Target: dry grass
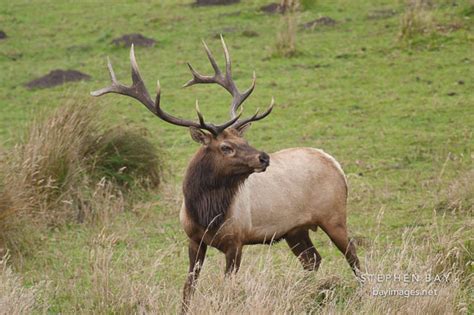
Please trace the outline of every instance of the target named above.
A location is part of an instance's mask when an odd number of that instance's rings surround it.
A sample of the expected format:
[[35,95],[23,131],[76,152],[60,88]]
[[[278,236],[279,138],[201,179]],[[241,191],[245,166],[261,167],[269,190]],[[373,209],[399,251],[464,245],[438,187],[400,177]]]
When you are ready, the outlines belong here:
[[[468,292],[473,280],[472,276],[464,271],[469,269],[472,262],[472,249],[462,245],[470,235],[465,229],[452,234],[437,227],[432,230],[434,237],[421,241],[415,237],[415,229],[405,231],[401,245],[385,245],[372,243],[362,260],[365,269],[364,283],[359,284],[349,272],[349,268],[342,259],[335,262],[324,262],[317,274],[304,272],[290,253],[277,263],[273,255],[252,256],[248,255],[244,261],[242,270],[230,279],[224,279],[220,273],[208,269],[222,270],[222,266],[206,265],[203,277],[201,277],[192,306],[192,313],[247,314],[319,313],[326,314],[386,314],[396,312],[400,314],[439,314],[466,313],[470,302]],[[387,280],[378,282],[373,277],[393,275],[410,276],[410,281]],[[374,290],[398,290],[399,295],[382,297],[373,295]],[[407,296],[411,290],[418,290],[419,294],[432,290],[432,296]],[[447,276],[449,280],[427,281],[426,276]],[[458,259],[453,260],[453,252]],[[412,275],[420,277],[412,280]]]
[[[383,243],[380,232],[359,251],[364,275],[364,282],[360,283],[355,279],[341,254],[332,245],[331,250],[337,258],[331,259],[324,255],[320,270],[316,273],[304,271],[286,246],[253,246],[245,249],[242,267],[239,273],[229,278],[223,276],[224,260],[222,255],[209,255],[198,283],[191,307],[191,314],[288,314],[299,313],[346,314],[384,314],[396,312],[400,314],[437,314],[468,313],[468,308],[473,302],[468,290],[474,285],[472,275],[473,253],[473,237],[470,232],[474,226],[474,219],[467,217],[462,227],[452,226],[436,213],[427,227],[405,228],[401,233],[401,243]],[[174,245],[156,253],[153,259],[144,260],[142,252],[130,245],[136,242],[134,232],[125,226],[118,227],[112,223],[116,218],[113,214],[122,202],[106,192],[108,187],[105,183],[96,188],[97,192],[92,200],[96,202],[102,200],[103,213],[111,213],[111,217],[101,218],[105,222],[112,222],[100,230],[92,229],[88,252],[85,258],[87,268],[81,270],[81,282],[85,281],[87,285],[79,285],[78,279],[45,278],[53,288],[43,289],[39,285],[27,290],[16,275],[8,272],[8,286],[16,289],[2,291],[0,282],[0,301],[9,301],[12,293],[19,299],[27,312],[54,299],[55,292],[66,292],[65,296],[73,297],[71,304],[75,312],[101,314],[149,314],[178,313],[180,306],[181,282],[166,274],[170,261],[174,261],[181,250]],[[378,281],[372,277],[389,275],[410,276],[408,281],[389,279]],[[374,290],[397,290],[398,295],[382,297],[373,295]],[[432,296],[407,296],[412,290],[437,292]],[[438,281],[425,281],[428,275],[446,277]],[[182,273],[183,279],[187,268],[183,263]],[[412,276],[420,277],[416,282]]]
[[282,0],[280,6],[283,13],[280,24],[281,24],[277,34],[277,39],[275,47],[275,55],[285,57],[290,57],[294,56],[297,52],[296,38],[297,36],[297,29],[299,13],[298,12],[299,4],[299,0]]
[[440,193],[441,199],[438,203],[437,210],[442,211],[448,211],[454,214],[463,214],[472,215],[474,212],[474,170],[471,170],[460,176],[455,180],[451,182],[449,186]]
[[[190,314],[298,314],[305,313],[338,314],[387,314],[395,312],[399,314],[466,314],[473,301],[469,291],[473,284],[472,267],[472,236],[469,232],[474,223],[472,219],[466,221],[462,228],[449,227],[440,217],[434,217],[429,228],[423,232],[418,228],[406,228],[401,237],[401,244],[384,244],[374,241],[369,244],[365,253],[361,255],[364,274],[362,284],[355,279],[344,259],[325,260],[317,273],[304,271],[289,250],[262,246],[246,248],[242,267],[238,274],[225,278],[223,274],[223,257],[219,255],[209,257],[204,266],[191,306]],[[180,306],[181,283],[177,285],[155,277],[168,255],[174,255],[173,251],[157,253],[154,263],[144,267],[139,256],[134,255],[120,256],[120,263],[127,266],[125,271],[117,272],[117,248],[123,240],[115,234],[102,231],[94,239],[90,252],[89,262],[91,266],[91,289],[84,300],[92,301],[90,305],[83,305],[76,307],[85,313],[145,314],[178,313]],[[374,294],[374,290],[388,292],[391,296],[380,297]],[[409,294],[433,294],[424,296],[414,296]],[[377,280],[378,276],[385,277],[383,281]],[[396,275],[400,276],[399,280],[392,278]]]
[[[113,209],[115,213],[123,211],[125,203],[123,193],[134,190],[136,186],[153,189],[159,185],[163,168],[163,162],[160,154],[141,132],[126,129],[114,128],[103,131],[100,126],[100,115],[93,107],[77,104],[70,104],[59,108],[47,119],[33,122],[25,139],[5,155],[0,166],[0,175],[4,183],[0,193],[0,247],[9,247],[13,252],[30,251],[35,237],[32,231],[50,227],[58,227],[70,222],[102,222],[113,213],[107,210]],[[116,207],[104,207],[103,204],[112,202]]]
[[165,258],[166,254],[158,253],[157,258],[151,266],[143,267],[140,256],[134,255],[123,257],[121,263],[126,265],[127,271],[122,273],[113,272],[115,267],[114,258],[116,254],[115,249],[118,243],[123,240],[114,233],[107,233],[104,229],[93,239],[90,251],[89,261],[91,268],[91,290],[86,293],[86,299],[92,302],[88,305],[77,306],[81,312],[99,314],[156,314],[163,313],[172,302],[171,298],[175,294],[170,294],[170,290],[156,281],[155,276],[162,264],[161,260]]
[[407,5],[405,13],[402,16],[400,22],[400,28],[398,36],[399,41],[410,44],[415,37],[421,35],[429,35],[433,30],[433,18],[432,14],[430,10],[430,5],[429,1],[425,0],[410,0]]
[[40,291],[44,289],[46,285],[44,282],[28,288],[25,288],[22,277],[14,273],[11,268],[7,265],[8,259],[8,255],[5,255],[0,258],[0,314],[10,314],[14,315],[19,314],[28,314],[46,307],[46,305],[41,305]]

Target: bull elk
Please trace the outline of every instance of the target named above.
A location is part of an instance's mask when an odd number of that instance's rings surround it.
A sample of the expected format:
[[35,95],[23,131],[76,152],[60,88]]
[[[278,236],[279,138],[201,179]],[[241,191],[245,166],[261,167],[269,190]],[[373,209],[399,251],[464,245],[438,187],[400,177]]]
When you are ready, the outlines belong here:
[[162,120],[168,123],[189,128],[192,139],[202,145],[189,162],[183,184],[184,201],[180,213],[181,224],[189,239],[189,271],[183,292],[183,312],[187,311],[197,278],[204,262],[207,247],[212,246],[225,254],[226,262],[225,274],[238,271],[240,265],[243,245],[268,244],[284,238],[293,252],[299,259],[306,270],[317,270],[321,262],[321,257],[310,238],[309,231],[320,227],[343,254],[356,276],[359,269],[359,262],[354,245],[348,238],[346,218],[347,183],[343,170],[334,158],[321,150],[303,147],[285,149],[269,155],[250,146],[242,136],[251,123],[263,119],[271,113],[274,103],[273,99],[267,110],[260,114],[258,110],[252,117],[241,119],[242,111],[240,107],[255,88],[255,73],[250,87],[242,93],[237,88],[232,78],[230,57],[225,41],[221,38],[227,68],[222,72],[207,45],[203,42],[206,53],[215,73],[211,76],[201,75],[188,63],[192,78],[184,87],[200,84],[217,83],[231,94],[230,119],[221,126],[206,122],[196,101],[197,122],[178,118],[165,112],[160,105],[161,89],[158,81],[156,99],[152,100],[141,78],[132,45],[130,55],[133,84],[129,88],[117,81],[109,59],[108,66],[112,84],[108,87],[92,92],[93,97],[109,93],[118,93],[137,99]]

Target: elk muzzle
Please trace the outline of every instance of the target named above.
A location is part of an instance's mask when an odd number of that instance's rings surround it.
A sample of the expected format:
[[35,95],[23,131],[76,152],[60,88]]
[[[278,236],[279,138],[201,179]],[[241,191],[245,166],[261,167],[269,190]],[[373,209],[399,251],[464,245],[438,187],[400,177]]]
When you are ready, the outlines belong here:
[[263,152],[259,153],[257,157],[258,157],[259,165],[260,166],[256,167],[254,171],[257,173],[262,172],[264,172],[266,169],[270,164],[270,157],[267,153]]

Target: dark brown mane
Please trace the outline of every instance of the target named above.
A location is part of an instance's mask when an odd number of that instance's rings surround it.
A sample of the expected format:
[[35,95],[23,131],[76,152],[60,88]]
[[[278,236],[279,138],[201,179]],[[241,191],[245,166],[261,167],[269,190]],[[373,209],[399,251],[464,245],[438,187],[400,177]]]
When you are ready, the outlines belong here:
[[219,228],[225,220],[227,213],[240,186],[249,175],[241,175],[225,176],[219,175],[216,171],[216,162],[213,158],[213,154],[209,153],[207,148],[203,147],[198,151],[189,165],[183,184],[183,190],[186,208],[189,214],[194,221],[203,227],[213,230]]

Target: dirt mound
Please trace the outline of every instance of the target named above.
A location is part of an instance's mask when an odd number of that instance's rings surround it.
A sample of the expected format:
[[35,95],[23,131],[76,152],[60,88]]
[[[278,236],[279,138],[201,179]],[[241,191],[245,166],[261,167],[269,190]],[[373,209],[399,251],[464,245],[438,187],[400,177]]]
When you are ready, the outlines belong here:
[[0,39],[4,39],[8,37],[7,36],[5,32],[0,30]]
[[258,37],[259,35],[259,33],[253,30],[245,30],[242,32],[242,36],[247,37]]
[[270,3],[270,4],[260,7],[260,11],[262,11],[269,14],[283,13],[283,8],[277,3]]
[[302,24],[302,28],[307,29],[315,29],[316,27],[323,26],[333,26],[337,24],[336,20],[333,19],[329,17],[324,16],[315,20]]
[[397,11],[393,9],[375,9],[377,10],[373,10],[368,13],[367,18],[372,20],[383,19],[387,19],[397,14]]
[[199,6],[219,5],[228,5],[238,3],[241,1],[239,0],[196,0],[196,5]]
[[149,47],[153,47],[156,43],[155,39],[148,38],[138,33],[134,33],[130,34],[126,34],[120,37],[116,38],[112,40],[112,44],[119,47],[130,47],[132,43],[136,46]]
[[84,80],[89,80],[90,76],[75,70],[53,70],[48,74],[44,76],[26,83],[25,86],[31,89],[38,88],[47,88],[56,86],[61,85],[67,82],[79,81]]

